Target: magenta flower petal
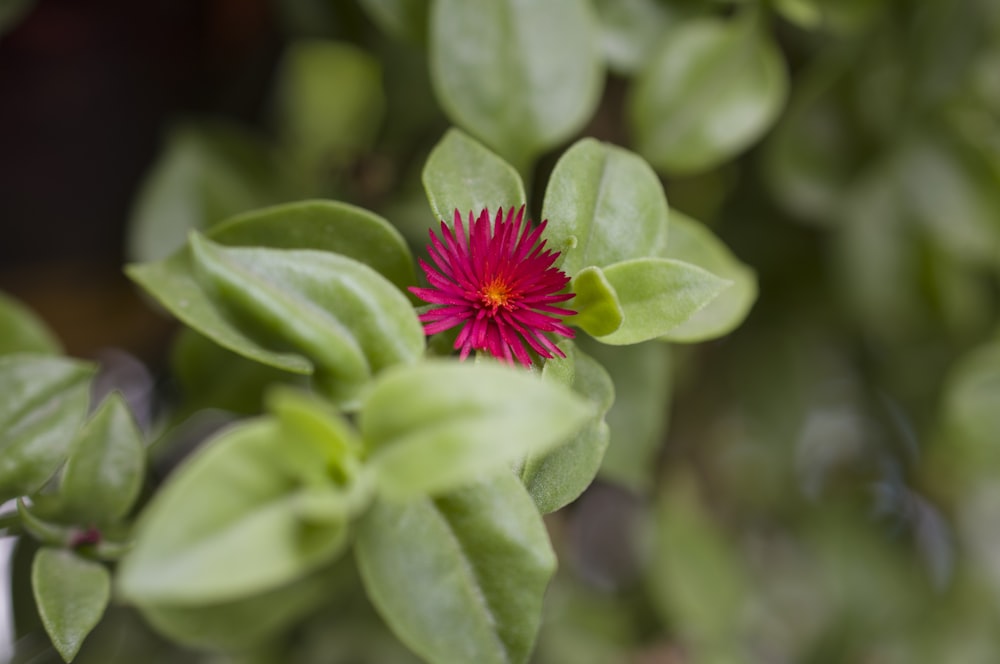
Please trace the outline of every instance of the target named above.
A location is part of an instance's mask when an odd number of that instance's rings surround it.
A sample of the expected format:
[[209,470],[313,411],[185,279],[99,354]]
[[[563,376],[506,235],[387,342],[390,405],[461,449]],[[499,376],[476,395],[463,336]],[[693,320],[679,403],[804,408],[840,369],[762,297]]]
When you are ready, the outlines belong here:
[[524,222],[524,206],[515,212],[512,206],[505,216],[500,208],[492,224],[488,210],[484,210],[475,218],[470,210],[467,229],[456,209],[452,228],[442,221],[440,236],[430,229],[429,261],[419,260],[430,287],[409,289],[414,295],[435,306],[420,316],[427,335],[462,326],[454,344],[463,360],[473,351],[484,350],[505,363],[517,361],[528,367],[533,362],[527,348],[544,358],[566,356],[546,334],[556,334],[573,339],[575,333],[562,322],[562,317],[576,315],[574,311],[553,305],[573,298],[573,294],[562,292],[570,281],[568,276],[553,265],[560,253],[546,249],[541,237],[546,221],[533,228],[530,221]]

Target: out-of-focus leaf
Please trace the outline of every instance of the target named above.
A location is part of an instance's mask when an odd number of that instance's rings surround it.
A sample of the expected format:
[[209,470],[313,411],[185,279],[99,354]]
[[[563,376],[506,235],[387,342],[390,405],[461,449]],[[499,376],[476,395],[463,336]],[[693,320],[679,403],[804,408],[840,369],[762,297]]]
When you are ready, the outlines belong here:
[[924,132],[904,143],[893,162],[900,187],[900,200],[909,212],[929,230],[937,243],[951,251],[960,260],[993,267],[1000,257],[1000,174],[981,157],[939,134]]
[[664,618],[672,623],[684,639],[694,644],[706,646],[708,651],[731,647],[740,636],[741,620],[750,589],[746,570],[723,529],[700,503],[692,478],[677,476],[667,482],[655,516],[655,538],[649,574],[651,594],[655,606]]
[[847,189],[861,165],[862,141],[851,121],[848,107],[832,83],[849,67],[839,58],[830,57],[828,61],[818,62],[803,73],[787,112],[765,144],[764,174],[768,184],[782,204],[797,217],[812,223],[829,224]]
[[25,17],[35,4],[35,0],[5,0],[0,6],[0,35],[16,27],[20,20]]
[[464,217],[470,213],[477,217],[484,208],[490,210],[492,216],[498,208],[520,207],[525,205],[526,197],[521,179],[516,170],[502,159],[460,130],[450,129],[431,152],[422,172],[422,181],[432,209],[437,219],[450,224],[456,210]]
[[183,246],[190,230],[203,230],[230,216],[254,208],[275,203],[285,198],[283,177],[273,154],[258,138],[238,128],[221,124],[201,126],[181,126],[171,131],[161,156],[145,178],[133,207],[128,233],[128,256],[135,261],[161,260]]
[[384,110],[384,98],[379,65],[371,56],[350,44],[322,41],[301,40],[290,44],[277,71],[277,100],[280,136],[284,145],[291,153],[295,162],[319,175],[323,170],[351,158],[370,147],[379,128]]
[[610,441],[600,472],[602,478],[641,491],[647,490],[652,484],[656,467],[655,461],[666,430],[670,409],[670,399],[673,385],[671,351],[667,344],[640,344],[632,346],[609,346],[582,339],[583,348],[606,368],[615,386],[616,399],[606,417],[610,432]]
[[557,564],[543,524],[533,502],[521,484],[511,473],[503,471],[492,480],[432,499],[423,498],[403,504],[377,502],[360,523],[355,552],[365,587],[374,605],[399,638],[422,657],[432,662],[475,662],[485,664],[522,664],[528,661],[539,625],[544,590]]
[[271,420],[258,420],[227,430],[209,442],[173,474],[137,521],[134,546],[121,561],[117,578],[122,597],[143,607],[207,607],[251,597],[297,581],[334,558],[345,544],[346,523],[334,519],[321,522],[304,518],[299,506],[309,497],[306,481],[327,465],[321,453],[309,443],[283,435],[283,429]]
[[756,141],[776,120],[785,102],[788,85],[785,64],[776,46],[753,20],[700,19],[679,24],[663,35],[660,47],[637,78],[629,103],[638,149],[655,167],[671,174],[693,173],[710,169],[735,156]]
[[254,361],[227,349],[191,328],[180,330],[172,350],[171,367],[183,397],[183,407],[189,412],[206,408],[214,408],[247,415],[259,414],[263,408],[263,395],[270,386],[287,383],[302,384],[307,380],[301,375],[280,370],[266,364]]
[[111,577],[104,565],[81,558],[70,551],[47,548],[43,548],[36,553],[32,568],[32,583],[35,599],[45,628],[58,652],[66,662],[73,661],[84,640],[101,619],[110,598]]
[[568,440],[592,417],[590,404],[564,387],[540,380],[536,374],[491,363],[475,365],[443,360],[425,362],[388,372],[376,383],[362,405],[359,423],[363,438],[370,449],[369,460],[382,495],[395,500],[453,489],[486,476],[532,452],[540,453]]
[[342,571],[334,567],[319,570],[287,585],[242,599],[194,606],[156,603],[138,605],[141,613],[154,628],[177,643],[197,648],[217,650],[261,650],[265,643],[325,603],[342,590],[344,584]]
[[670,24],[677,10],[673,6],[654,0],[591,0],[600,22],[602,46],[609,68],[620,74],[631,74],[636,72],[648,58],[658,42],[662,33]]
[[382,30],[394,36],[407,39],[415,43],[421,44],[425,42],[427,38],[428,20],[430,0],[360,0],[361,5]]
[[708,228],[696,221],[673,210],[671,214],[671,237],[669,245],[662,255],[698,266],[720,277],[731,281],[732,285],[683,323],[669,331],[662,339],[675,342],[696,342],[724,335],[732,331],[744,321],[757,297],[757,281],[755,272],[745,264],[739,261],[729,250]]
[[601,83],[601,56],[595,25],[588,4],[575,0],[550,0],[530,3],[502,0],[486,3],[471,3],[464,0],[437,0],[431,5],[430,32],[430,64],[432,80],[439,102],[451,119],[507,158],[523,173],[538,154],[574,134],[590,116],[598,101]]
[[57,354],[62,351],[58,340],[39,317],[27,307],[13,298],[0,291],[0,355],[23,352]]
[[104,524],[118,520],[126,515],[137,498],[143,482],[145,466],[145,447],[143,438],[121,393],[113,392],[101,405],[78,435],[70,451],[59,488],[60,511],[77,522],[83,524]]
[[542,215],[548,222],[546,237],[552,248],[561,252],[560,267],[571,276],[588,266],[605,267],[613,263],[641,257],[658,255],[667,245],[668,206],[660,181],[649,165],[636,155],[624,149],[590,139],[583,139],[570,148],[558,161],[547,186]]
[[732,282],[714,275],[699,267],[673,259],[639,258],[610,265],[602,271],[618,297],[624,316],[622,324],[614,332],[596,338],[603,343],[614,345],[628,345],[660,337],[687,321],[731,286]]
[[614,400],[614,384],[603,367],[572,344],[566,344],[567,358],[556,358],[546,361],[542,378],[569,386],[575,392],[591,402],[595,414],[584,428],[570,441],[546,453],[529,455],[520,471],[521,478],[540,512],[544,514],[557,510],[575,500],[591,484],[599,469],[611,435],[604,417]]
[[943,394],[943,412],[946,438],[942,443],[948,449],[947,464],[959,471],[959,476],[963,482],[981,474],[991,478],[1000,468],[1000,449],[995,442],[1000,420],[1000,343],[991,342],[964,355],[950,372]]
[[4,501],[38,491],[64,461],[79,426],[84,420],[88,408],[90,380],[94,370],[85,363],[62,358],[30,354],[13,354],[0,357],[0,406],[0,500]]

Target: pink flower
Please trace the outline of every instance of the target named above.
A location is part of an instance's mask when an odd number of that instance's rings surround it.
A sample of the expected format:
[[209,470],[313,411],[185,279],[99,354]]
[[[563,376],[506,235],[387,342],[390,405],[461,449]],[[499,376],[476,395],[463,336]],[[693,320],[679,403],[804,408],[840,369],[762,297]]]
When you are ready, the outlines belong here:
[[533,363],[524,343],[542,358],[566,356],[546,334],[550,332],[573,339],[574,333],[558,317],[574,315],[574,311],[552,305],[571,299],[574,294],[562,292],[570,281],[568,275],[551,266],[560,253],[545,249],[545,241],[539,241],[546,222],[532,229],[530,220],[523,224],[524,206],[516,212],[512,206],[504,219],[502,207],[491,226],[488,210],[483,210],[475,220],[469,212],[469,230],[467,235],[459,210],[455,210],[453,229],[441,221],[441,239],[431,229],[429,251],[435,267],[419,260],[430,288],[409,288],[416,296],[437,306],[420,315],[426,334],[430,335],[458,326],[462,326],[454,345],[463,360],[474,350],[485,350],[498,359],[511,364],[515,358],[528,367]]

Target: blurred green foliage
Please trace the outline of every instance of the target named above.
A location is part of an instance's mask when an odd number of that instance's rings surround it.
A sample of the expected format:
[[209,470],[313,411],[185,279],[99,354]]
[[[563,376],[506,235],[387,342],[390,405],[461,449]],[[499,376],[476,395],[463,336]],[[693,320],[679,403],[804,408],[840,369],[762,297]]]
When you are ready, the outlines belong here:
[[[733,308],[761,297],[744,325],[721,341],[690,347],[656,341],[629,348],[582,345],[613,377],[618,398],[606,416],[610,438],[601,477],[628,499],[596,491],[546,519],[562,567],[550,588],[534,661],[541,663],[991,663],[1000,661],[1000,414],[1000,309],[1000,5],[990,0],[613,0],[472,3],[441,0],[276,0],[289,46],[275,73],[273,125],[265,132],[202,123],[177,125],[136,201],[129,243],[134,259],[161,259],[182,245],[190,229],[208,230],[233,214],[280,202],[321,195],[373,207],[417,245],[432,222],[420,188],[421,166],[449,123],[457,125],[516,166],[538,210],[557,156],[576,135],[589,135],[639,151],[658,171],[670,203],[670,235],[664,257],[702,262],[682,253],[687,215],[703,222],[728,244],[701,259],[735,267],[728,275],[748,293]],[[316,582],[327,604],[283,635],[245,652],[201,655],[168,644],[123,608],[113,608],[79,652],[78,662],[385,663],[415,661],[368,606],[349,560]],[[274,379],[187,332],[174,351],[180,386],[194,403],[259,413],[261,389]],[[58,661],[27,616],[21,551],[13,564],[17,663]],[[36,339],[20,350],[53,351],[54,341],[24,332],[37,323],[13,312],[14,333]],[[445,144],[453,166],[472,155],[453,133]],[[214,386],[202,372],[209,363],[234,377],[229,386]],[[497,166],[503,194],[523,200],[506,169]],[[0,303],[0,323],[18,305]]]

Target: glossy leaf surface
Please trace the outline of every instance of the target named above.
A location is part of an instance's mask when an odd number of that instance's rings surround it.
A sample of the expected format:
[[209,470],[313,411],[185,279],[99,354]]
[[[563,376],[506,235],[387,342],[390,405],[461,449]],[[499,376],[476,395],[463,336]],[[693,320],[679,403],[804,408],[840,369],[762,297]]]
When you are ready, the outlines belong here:
[[143,482],[145,467],[145,447],[142,434],[135,422],[127,404],[119,392],[113,392],[101,405],[82,429],[74,443],[63,472],[58,494],[62,512],[72,517],[76,522],[84,524],[101,524],[115,521],[125,516],[137,498]]
[[474,662],[485,664],[522,664],[528,660],[539,624],[544,591],[556,564],[541,517],[519,480],[504,470],[492,480],[431,499],[423,498],[401,504],[379,501],[360,523],[355,552],[366,590],[377,609],[399,638],[429,663]]
[[602,267],[629,259],[657,255],[667,246],[668,212],[667,201],[658,177],[641,158],[624,149],[590,139],[583,139],[575,144],[561,157],[552,174],[545,195],[543,218],[547,219],[546,238],[550,247],[562,252],[560,266],[571,277],[587,266]]
[[757,297],[757,281],[755,272],[736,258],[728,248],[705,226],[690,218],[674,211],[671,217],[671,238],[669,246],[661,255],[698,266],[721,278],[731,281],[732,285],[726,288],[714,299],[684,322],[671,330],[662,338],[667,341],[682,342],[696,342],[717,337],[729,333],[744,321]]
[[591,484],[599,469],[610,439],[610,433],[605,417],[615,398],[614,386],[609,375],[600,364],[571,344],[566,359],[549,359],[543,370],[543,378],[569,386],[573,391],[591,403],[594,414],[583,429],[568,442],[546,453],[528,455],[519,475],[540,512],[544,514],[557,510],[573,501]]
[[85,418],[89,401],[89,383],[93,371],[87,364],[69,359],[30,354],[13,354],[0,357],[0,392],[5,396],[0,401],[0,497],[4,500],[38,491],[63,462],[78,428]]
[[305,576],[333,558],[344,544],[345,524],[341,522],[318,523],[303,518],[299,508],[306,494],[305,481],[327,465],[321,454],[305,443],[282,435],[282,429],[272,420],[257,420],[225,431],[206,445],[175,472],[140,517],[136,527],[135,546],[123,560],[117,575],[122,596],[140,605],[186,606],[209,606],[241,599],[280,587]]
[[640,258],[613,264],[602,271],[616,294],[624,315],[622,324],[612,333],[597,337],[601,342],[614,345],[627,345],[659,337],[687,321],[732,283],[695,266],[671,259]]
[[543,381],[525,370],[491,363],[474,364],[451,361],[429,361],[388,372],[374,386],[361,407],[359,423],[361,433],[371,451],[369,457],[381,493],[388,498],[401,499],[448,490],[493,473],[526,454],[548,450],[572,437],[592,415],[590,404],[562,386]]
[[58,652],[68,662],[74,659],[86,637],[101,619],[110,598],[110,575],[105,567],[98,563],[84,559],[69,551],[42,547],[36,554],[33,562],[31,577],[35,600],[45,628]]
[[454,211],[458,210],[465,221],[471,210],[477,218],[481,210],[488,209],[494,214],[498,208],[520,207],[525,204],[526,199],[522,181],[516,170],[500,157],[458,129],[450,129],[430,153],[422,173],[422,181],[432,209],[437,219],[451,224]]

